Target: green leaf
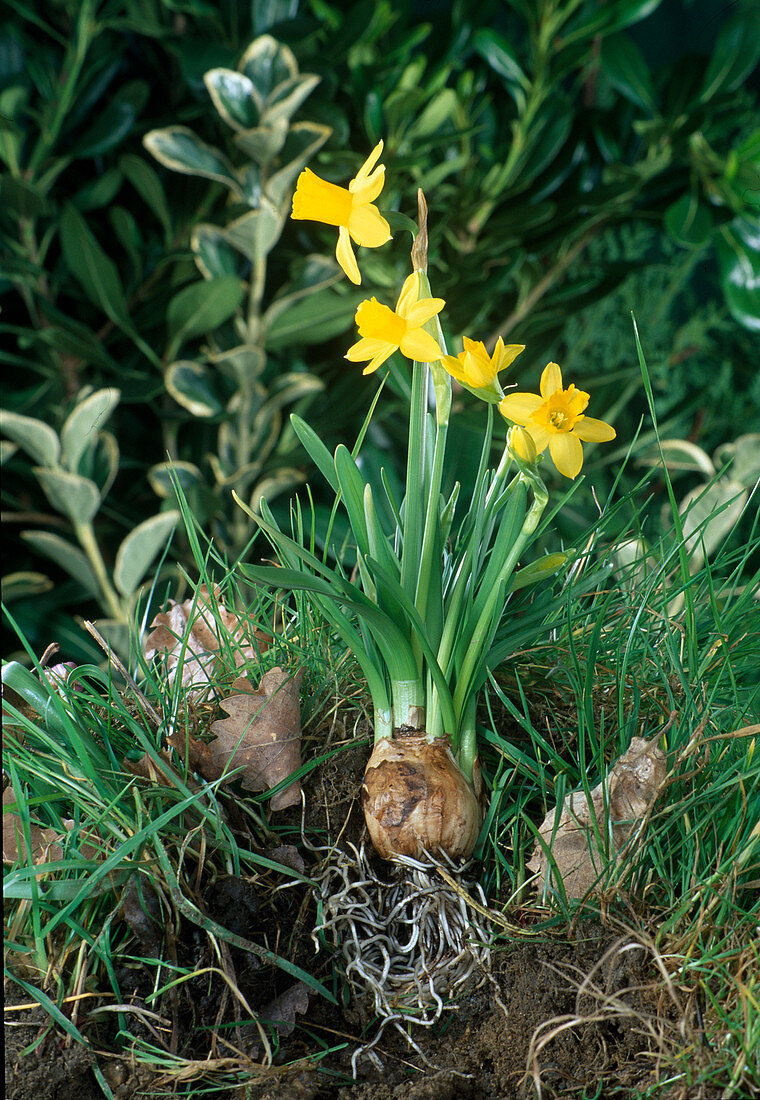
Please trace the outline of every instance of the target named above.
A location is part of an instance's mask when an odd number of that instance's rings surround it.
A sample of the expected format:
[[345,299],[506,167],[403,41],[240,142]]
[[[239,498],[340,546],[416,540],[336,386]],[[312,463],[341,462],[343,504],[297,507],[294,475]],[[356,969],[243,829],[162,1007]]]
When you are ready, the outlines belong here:
[[254,40],[245,51],[238,68],[252,83],[263,104],[278,85],[298,75],[298,67],[296,59],[292,51],[269,35],[265,34]]
[[121,544],[116,556],[113,577],[115,586],[124,597],[132,596],[157,555],[172,533],[180,517],[179,511],[168,511],[151,517],[134,528]]
[[314,463],[335,493],[339,493],[339,484],[336,472],[334,460],[328,449],[313,429],[300,417],[291,413],[290,420],[296,435]]
[[218,415],[223,412],[224,407],[214,391],[212,372],[203,365],[193,361],[182,360],[171,364],[166,373],[166,388],[173,398],[194,416],[203,417],[210,417]]
[[150,131],[143,137],[143,144],[154,157],[167,167],[181,173],[210,179],[224,184],[242,198],[242,192],[232,167],[224,156],[219,150],[204,143],[193,131],[183,126],[173,126],[163,129]]
[[89,447],[94,444],[101,429],[120,400],[120,391],[114,388],[98,390],[76,406],[67,419],[61,431],[62,453],[62,461],[69,471],[76,473],[82,456]]
[[61,448],[59,437],[52,427],[42,421],[6,410],[0,410],[0,431],[25,451],[37,464],[52,467],[57,465]]
[[345,331],[350,327],[357,307],[364,295],[359,292],[343,292],[331,287],[313,294],[282,311],[278,311],[268,330],[267,344],[274,350],[293,344],[314,344],[321,343]]
[[252,0],[250,7],[254,34],[258,37],[271,27],[283,22],[288,22],[294,19],[298,12],[299,0]]
[[700,486],[688,492],[679,505],[679,512],[683,518],[683,536],[690,555],[690,568],[692,572],[701,568],[706,557],[710,558],[730,534],[741,516],[748,494],[747,490],[740,484],[728,478],[719,478],[706,487]]
[[760,58],[760,11],[746,8],[724,24],[713,47],[704,77],[700,101],[705,103],[720,92],[735,92],[755,68]]
[[50,212],[51,206],[46,196],[38,186],[22,178],[4,174],[0,183],[0,199],[6,212],[24,218],[33,219]]
[[222,68],[215,68],[204,74],[204,82],[214,105],[223,120],[236,131],[250,130],[258,125],[263,102],[253,82],[245,74]]
[[95,574],[89,561],[83,552],[63,538],[50,532],[27,530],[22,532],[20,537],[39,553],[51,560],[76,580],[93,596],[97,598],[101,594]]
[[193,488],[202,483],[203,479],[200,469],[192,463],[175,460],[154,465],[148,472],[147,477],[152,489],[160,497],[166,500],[175,496],[175,482],[186,494]]
[[167,325],[172,347],[178,347],[184,342],[196,336],[212,332],[232,316],[239,306],[243,296],[243,284],[236,275],[228,275],[218,278],[194,283],[182,290],[170,300],[167,311]]
[[370,549],[364,511],[364,498],[365,482],[349,450],[341,443],[335,451],[335,469],[349,521],[360,554],[366,558],[370,553]]
[[721,285],[731,314],[737,322],[750,331],[760,332],[760,229],[756,220],[745,217],[734,218],[731,224],[720,232],[717,238],[717,247]]
[[691,194],[685,194],[668,207],[664,216],[665,227],[672,238],[679,244],[688,248],[698,248],[709,241],[713,231],[714,223],[710,209]]
[[67,516],[76,526],[88,523],[97,512],[101,502],[101,494],[94,482],[75,473],[53,468],[34,467],[34,472],[51,505],[59,512]]
[[602,44],[600,55],[601,69],[612,85],[629,101],[649,112],[655,110],[655,94],[650,72],[642,53],[636,44],[627,35],[617,34],[605,39]]
[[731,462],[729,473],[731,480],[740,484],[750,490],[760,479],[760,432],[754,432],[739,436],[736,440],[719,446],[714,455],[715,466],[720,468]]
[[276,207],[282,207],[290,193],[297,176],[319,148],[321,148],[332,132],[330,127],[308,122],[295,124],[291,127],[281,152],[280,159],[285,162],[285,166],[272,175],[266,185],[266,192]]
[[303,74],[283,83],[276,88],[267,101],[263,115],[262,121],[269,125],[289,120],[301,104],[311,93],[320,81],[319,76],[312,74]]
[[96,305],[113,321],[123,327],[129,327],[127,301],[117,268],[98,243],[80,214],[73,206],[67,204],[60,222],[60,241],[65,261],[72,275],[77,279],[88,298]]
[[226,240],[222,229],[210,224],[200,224],[194,227],[191,236],[191,247],[195,255],[196,264],[206,280],[211,280],[229,275],[238,275],[238,260],[234,251]]
[[3,576],[2,581],[2,601],[7,604],[19,599],[24,599],[41,595],[54,588],[53,582],[44,574],[32,571],[19,571]]
[[[487,63],[507,84],[525,89],[529,86],[529,82],[517,59],[517,54],[513,46],[504,36],[493,30],[481,28],[473,35],[472,46]],[[514,95],[514,90],[510,88],[510,94]]]
[[143,158],[133,154],[126,154],[119,159],[119,167],[125,176],[157,218],[167,234],[171,234],[172,228],[171,217],[164,189],[158,174]]
[[224,231],[224,238],[231,246],[255,263],[264,258],[278,241],[282,231],[283,220],[273,205],[267,199],[263,199],[258,209],[249,212],[229,224]]
[[279,119],[269,124],[236,134],[233,140],[240,150],[261,166],[267,166],[281,150],[288,133],[288,121],[284,119]]
[[132,130],[138,113],[138,103],[128,96],[118,95],[107,100],[96,116],[97,120],[87,131],[78,138],[71,148],[70,155],[79,159],[99,157],[113,149],[123,141]]

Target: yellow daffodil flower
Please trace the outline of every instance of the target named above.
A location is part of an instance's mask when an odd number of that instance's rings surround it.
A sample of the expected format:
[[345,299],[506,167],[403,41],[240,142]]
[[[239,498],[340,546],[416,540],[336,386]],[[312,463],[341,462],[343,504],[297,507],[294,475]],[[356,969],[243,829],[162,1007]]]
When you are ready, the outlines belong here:
[[538,452],[533,438],[529,431],[523,427],[516,425],[509,430],[507,440],[508,446],[511,452],[521,461],[531,465],[536,463]]
[[466,388],[482,399],[494,403],[499,402],[505,394],[498,380],[498,373],[508,367],[524,349],[524,345],[505,345],[500,336],[493,353],[490,357],[483,342],[463,337],[464,350],[457,356],[444,356],[442,362],[449,374]]
[[540,396],[528,393],[509,393],[498,405],[503,416],[526,429],[532,438],[538,455],[548,447],[553,461],[560,473],[569,478],[575,478],[582,468],[583,460],[582,442],[604,442],[613,440],[616,436],[615,430],[608,423],[583,415],[589,401],[589,394],[576,388],[573,383],[564,390],[560,367],[551,361],[544,369],[540,384]]
[[439,298],[419,298],[419,273],[413,272],[404,282],[395,310],[378,302],[374,297],[361,303],[357,308],[355,319],[361,339],[350,348],[344,357],[353,362],[369,361],[362,374],[372,373],[398,349],[409,359],[421,362],[430,362],[440,359],[442,355],[440,347],[436,339],[423,329],[423,325],[444,308],[446,302]]
[[361,279],[351,240],[360,246],[377,247],[391,239],[390,226],[374,204],[384,185],[385,167],[376,163],[382,152],[384,142],[380,140],[347,188],[325,181],[307,168],[300,173],[293,198],[292,219],[319,221],[339,228],[336,258],[344,272],[353,283],[359,286]]

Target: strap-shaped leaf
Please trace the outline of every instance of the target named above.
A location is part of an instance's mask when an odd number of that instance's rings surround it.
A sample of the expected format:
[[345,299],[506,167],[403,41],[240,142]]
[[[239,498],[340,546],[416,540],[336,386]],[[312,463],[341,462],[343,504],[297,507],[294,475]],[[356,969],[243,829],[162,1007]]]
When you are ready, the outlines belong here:
[[133,529],[120,545],[116,558],[113,577],[115,586],[123,596],[128,597],[132,595],[147,572],[156,556],[173,531],[180,517],[179,511],[168,511],[154,516],[143,522]]
[[370,552],[370,548],[364,512],[364,491],[366,483],[348,449],[342,443],[335,451],[335,468],[349,520],[360,553],[366,557]]
[[60,222],[60,236],[61,246],[66,263],[72,275],[77,279],[88,298],[96,305],[113,321],[123,328],[129,328],[127,300],[117,267],[104,251],[93,235],[79,211],[67,204]]
[[296,435],[320,472],[333,490],[337,494],[340,488],[336,472],[334,458],[315,431],[299,416],[291,413],[290,420]]

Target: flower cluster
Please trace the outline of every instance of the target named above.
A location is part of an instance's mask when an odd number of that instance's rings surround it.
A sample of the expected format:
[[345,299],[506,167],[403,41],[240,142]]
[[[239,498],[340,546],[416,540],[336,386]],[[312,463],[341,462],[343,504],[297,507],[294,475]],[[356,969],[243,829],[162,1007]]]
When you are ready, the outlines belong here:
[[[502,416],[514,425],[510,432],[510,450],[524,462],[533,463],[547,449],[559,473],[574,479],[583,467],[583,443],[609,442],[617,436],[613,427],[605,422],[585,415],[590,395],[571,384],[564,389],[560,367],[551,361],[542,372],[539,394],[512,392],[505,395],[498,377],[524,349],[524,344],[505,345],[500,336],[490,355],[483,342],[463,337],[463,351],[456,356],[447,355],[428,326],[445,305],[444,299],[423,296],[418,271],[406,278],[394,310],[373,297],[360,303],[355,318],[360,338],[344,356],[351,362],[366,362],[363,374],[375,372],[396,350],[414,362],[440,363],[453,379],[484,401],[498,404]],[[346,188],[320,178],[307,168],[299,176],[293,200],[292,218],[318,221],[338,228],[337,261],[348,278],[359,286],[361,278],[351,241],[363,247],[379,247],[391,239],[390,226],[375,204],[385,184],[385,166],[378,164],[384,146],[380,141]]]

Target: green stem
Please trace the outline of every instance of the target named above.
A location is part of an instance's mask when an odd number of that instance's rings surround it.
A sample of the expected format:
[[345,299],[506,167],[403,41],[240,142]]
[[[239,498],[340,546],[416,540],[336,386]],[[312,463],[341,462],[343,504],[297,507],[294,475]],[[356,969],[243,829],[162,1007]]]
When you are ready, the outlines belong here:
[[118,621],[127,623],[128,619],[117,594],[111,583],[108,573],[96,540],[92,523],[88,523],[75,525],[75,532],[78,540],[86,554],[95,574],[103,596],[103,601],[110,615]]
[[401,585],[413,600],[415,595],[420,561],[422,517],[421,508],[425,487],[425,407],[428,370],[426,364],[414,361],[413,366],[409,421],[409,444],[408,449],[401,572]]

